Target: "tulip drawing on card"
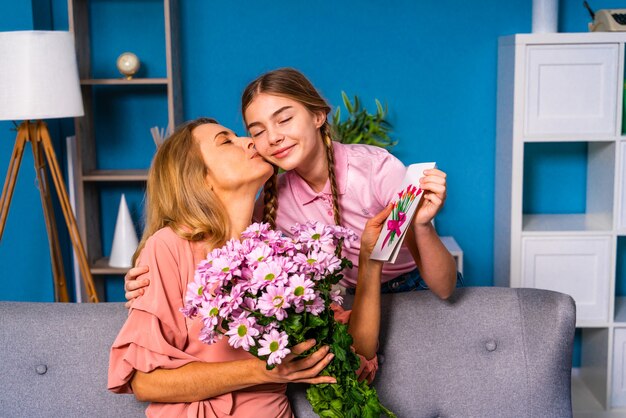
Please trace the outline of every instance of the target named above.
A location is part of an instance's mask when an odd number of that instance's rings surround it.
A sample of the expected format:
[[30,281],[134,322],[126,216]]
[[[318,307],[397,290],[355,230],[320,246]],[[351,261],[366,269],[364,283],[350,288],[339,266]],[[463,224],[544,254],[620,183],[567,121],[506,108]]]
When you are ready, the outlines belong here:
[[406,215],[416,198],[420,196],[422,192],[422,189],[410,184],[405,189],[398,193],[398,200],[393,203],[393,207],[391,215],[392,219],[388,220],[386,228],[387,230],[387,234],[382,244],[383,249],[387,244],[391,245],[396,237],[400,237],[402,234],[402,226],[407,220]]

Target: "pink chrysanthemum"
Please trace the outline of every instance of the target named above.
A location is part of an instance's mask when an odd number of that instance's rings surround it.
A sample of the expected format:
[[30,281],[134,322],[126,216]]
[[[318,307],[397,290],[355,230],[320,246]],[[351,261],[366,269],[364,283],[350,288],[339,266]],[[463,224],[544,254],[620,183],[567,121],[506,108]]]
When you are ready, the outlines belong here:
[[342,305],[343,301],[343,297],[341,295],[341,290],[330,291],[330,297],[331,301],[339,305]]
[[285,283],[287,279],[287,274],[284,272],[279,263],[272,261],[259,263],[258,266],[253,271],[253,276],[251,288],[262,289],[271,284],[277,285]]
[[237,276],[240,275],[240,264],[238,260],[235,260],[230,254],[225,254],[217,258],[213,259],[211,266],[207,271],[207,275],[211,275],[211,278],[209,282],[213,281],[217,287],[221,287],[232,280],[233,276]]
[[252,223],[241,235],[242,238],[251,239],[258,239],[263,240],[270,229],[269,224],[263,223]]
[[267,362],[268,365],[281,364],[282,360],[291,352],[289,348],[287,348],[288,342],[288,335],[284,332],[278,332],[277,330],[273,329],[259,340],[260,347],[258,351],[258,355],[269,355]]
[[267,245],[263,243],[259,243],[249,250],[246,256],[247,261],[249,266],[255,266],[262,262],[266,262],[270,258],[273,253],[272,249]]
[[243,302],[244,291],[242,289],[242,285],[238,284],[231,288],[230,293],[223,296],[222,303],[220,310],[220,316],[226,317],[239,307]]
[[332,230],[331,234],[337,239],[343,239],[343,245],[347,248],[351,248],[351,243],[358,241],[359,238],[356,233],[352,230],[341,226],[335,225],[331,225],[327,227]]
[[288,289],[281,285],[276,286],[270,285],[265,290],[265,291],[259,299],[257,305],[261,313],[269,317],[274,316],[281,322],[287,315],[286,309],[290,307],[290,304],[288,300]]
[[306,245],[310,248],[319,248],[323,246],[329,246],[334,247],[334,241],[333,230],[324,225],[325,224],[308,222],[299,232],[296,236],[296,241],[300,242]]
[[198,310],[203,322],[203,330],[213,330],[217,327],[221,320],[220,313],[220,308],[222,304],[222,296],[217,296],[211,300],[204,303]]
[[251,346],[255,346],[255,341],[253,337],[259,335],[259,330],[255,327],[256,321],[253,317],[245,316],[247,314],[243,314],[232,321],[229,325],[229,329],[226,333],[229,337],[228,344],[235,348],[242,347],[244,350],[249,351]]
[[305,307],[306,311],[316,316],[323,312],[325,308],[324,300],[323,299],[318,291],[315,292],[315,297],[313,300],[305,302]]
[[199,335],[199,340],[206,344],[210,345],[215,343],[222,338],[222,334],[220,334],[215,331],[202,329]]
[[305,308],[304,303],[315,298],[314,287],[315,286],[314,282],[302,274],[291,275],[289,279],[289,294],[290,302],[296,313],[300,313],[304,311]]
[[290,276],[289,281],[289,292],[293,299],[304,300],[311,300],[315,297],[314,286],[314,282],[309,279],[305,276],[301,274],[298,274]]
[[199,282],[195,281],[190,283],[187,288],[185,299],[185,306],[179,310],[187,317],[192,317],[196,315],[198,308],[205,300],[204,292],[205,286]]

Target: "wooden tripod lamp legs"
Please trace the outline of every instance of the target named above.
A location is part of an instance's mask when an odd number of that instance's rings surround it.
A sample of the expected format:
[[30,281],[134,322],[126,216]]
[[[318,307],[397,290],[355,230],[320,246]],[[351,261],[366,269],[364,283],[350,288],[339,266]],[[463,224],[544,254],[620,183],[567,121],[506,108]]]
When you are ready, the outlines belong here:
[[3,234],[17,176],[21,162],[26,141],[30,141],[32,146],[36,171],[48,235],[55,290],[55,300],[62,302],[69,301],[59,242],[58,231],[56,227],[49,186],[45,168],[47,162],[53,182],[55,186],[73,247],[76,255],[88,298],[90,302],[98,302],[98,298],[80,235],[57,160],[46,124],[41,121],[33,123],[26,121],[19,126],[15,144],[0,200],[0,240]]
[[67,287],[66,278],[63,266],[62,254],[58,238],[58,230],[56,224],[46,169],[46,165],[40,142],[31,138],[37,138],[36,125],[30,124],[30,135],[36,174],[48,237],[49,248],[53,273],[55,301],[62,302],[69,302],[69,297]]

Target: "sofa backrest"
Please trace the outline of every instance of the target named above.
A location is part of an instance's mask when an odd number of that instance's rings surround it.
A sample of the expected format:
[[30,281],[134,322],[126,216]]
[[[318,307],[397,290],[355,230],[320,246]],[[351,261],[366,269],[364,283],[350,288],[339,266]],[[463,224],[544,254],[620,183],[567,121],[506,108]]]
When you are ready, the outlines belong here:
[[0,302],[0,417],[138,417],[145,416],[145,404],[140,403],[131,395],[117,395],[107,391],[107,376],[110,348],[127,315],[127,311],[122,303],[78,304]]
[[[374,384],[383,403],[400,417],[571,417],[570,379],[572,346],[575,327],[575,307],[571,297],[555,292],[532,289],[486,288],[459,288],[449,301],[441,301],[429,291],[384,295],[380,349],[380,368]],[[106,390],[109,348],[126,317],[126,311],[122,303],[79,304],[31,303],[0,302],[0,415],[8,417],[122,417],[143,416],[145,405],[136,401],[132,395],[115,395]],[[305,398],[303,385],[291,385],[289,393],[296,415],[303,418],[315,416]]]
[[[512,417],[563,418],[572,416],[571,395],[572,348],[575,329],[575,304],[570,296],[546,290],[491,287],[458,288],[450,300],[442,301],[430,292],[417,292],[383,295],[379,357],[380,366],[374,384],[384,405],[401,417]],[[300,418],[315,417],[304,397],[305,385],[295,385],[290,388],[290,398]]]

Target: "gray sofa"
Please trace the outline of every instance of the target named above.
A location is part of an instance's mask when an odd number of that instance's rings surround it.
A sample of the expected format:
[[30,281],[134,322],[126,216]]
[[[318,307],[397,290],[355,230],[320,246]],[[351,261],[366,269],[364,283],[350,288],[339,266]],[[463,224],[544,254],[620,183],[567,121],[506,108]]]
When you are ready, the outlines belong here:
[[[383,296],[382,332],[380,342],[380,368],[375,383],[381,400],[400,417],[571,417],[570,374],[572,347],[575,325],[575,306],[570,296],[537,289],[484,288],[459,288],[450,301],[441,301],[428,291]],[[109,347],[125,319],[126,311],[121,303],[70,304],[0,302],[0,417],[143,417],[145,404],[137,402],[132,395],[115,395],[106,390]],[[314,416],[304,396],[304,386],[290,386],[289,394],[297,417]]]

